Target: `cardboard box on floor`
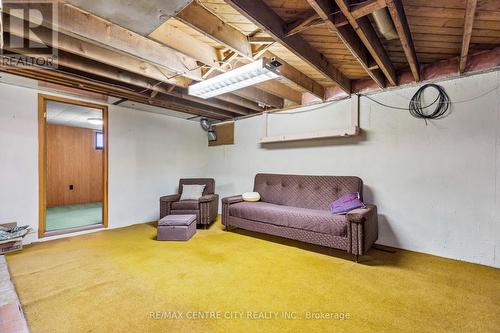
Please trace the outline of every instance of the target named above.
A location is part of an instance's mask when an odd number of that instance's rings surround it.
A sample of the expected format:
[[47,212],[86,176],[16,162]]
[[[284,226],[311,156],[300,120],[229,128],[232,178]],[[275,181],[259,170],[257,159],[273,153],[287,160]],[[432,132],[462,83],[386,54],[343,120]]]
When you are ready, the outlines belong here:
[[[2,255],[8,253],[22,250],[22,238],[20,237],[18,238],[10,239],[8,240],[0,241],[0,255]],[[13,222],[13,223],[0,224],[0,226],[7,227],[9,228],[17,226],[17,222]]]

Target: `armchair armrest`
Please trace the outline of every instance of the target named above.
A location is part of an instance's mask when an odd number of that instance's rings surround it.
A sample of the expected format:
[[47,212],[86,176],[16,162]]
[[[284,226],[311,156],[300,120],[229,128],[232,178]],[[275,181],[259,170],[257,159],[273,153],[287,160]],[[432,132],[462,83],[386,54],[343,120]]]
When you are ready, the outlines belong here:
[[199,203],[201,203],[210,202],[214,200],[218,200],[218,195],[216,194],[207,194],[209,195],[205,195],[199,198]]
[[373,216],[373,214],[376,214],[376,206],[372,205],[366,205],[366,208],[361,208],[355,209],[347,213],[346,216],[347,220],[352,223],[363,223],[366,221],[370,220]]
[[169,195],[160,197],[160,219],[170,214],[171,208],[171,203],[177,201],[179,201],[180,197],[180,194],[172,194],[174,195]]
[[217,218],[218,209],[219,201],[219,194],[209,194],[203,196],[199,198],[199,206],[200,210],[199,219],[199,223],[203,225],[208,225]]
[[226,197],[222,199],[222,203],[225,204],[231,204],[241,202],[243,201],[242,195],[236,195],[234,196]]
[[180,197],[180,194],[172,194],[174,195],[169,195],[160,197],[160,201],[165,202],[172,202],[179,201]]

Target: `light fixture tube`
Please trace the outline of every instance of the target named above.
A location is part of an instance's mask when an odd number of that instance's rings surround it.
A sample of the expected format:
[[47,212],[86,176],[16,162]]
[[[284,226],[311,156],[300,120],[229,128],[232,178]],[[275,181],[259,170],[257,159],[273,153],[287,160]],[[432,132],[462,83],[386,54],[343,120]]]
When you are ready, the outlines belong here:
[[93,125],[103,125],[103,120],[100,118],[89,118],[87,119],[88,123],[89,123]]
[[269,59],[262,58],[254,62],[235,69],[198,83],[189,86],[188,91],[189,95],[191,95],[206,99],[212,97],[233,91],[279,77],[277,67],[269,62]]

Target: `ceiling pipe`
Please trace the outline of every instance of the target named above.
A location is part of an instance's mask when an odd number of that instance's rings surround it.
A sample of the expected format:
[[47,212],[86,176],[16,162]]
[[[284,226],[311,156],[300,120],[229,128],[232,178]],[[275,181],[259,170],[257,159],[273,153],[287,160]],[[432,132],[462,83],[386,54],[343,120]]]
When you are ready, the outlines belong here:
[[376,26],[381,35],[387,40],[397,39],[398,35],[393,22],[390,17],[389,12],[387,8],[382,8],[372,13],[373,18]]

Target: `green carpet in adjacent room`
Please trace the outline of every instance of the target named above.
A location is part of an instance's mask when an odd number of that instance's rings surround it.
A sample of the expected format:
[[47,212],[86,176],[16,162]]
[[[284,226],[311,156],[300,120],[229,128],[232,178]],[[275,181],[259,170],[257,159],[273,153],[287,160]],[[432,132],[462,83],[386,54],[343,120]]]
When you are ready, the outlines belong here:
[[75,227],[85,226],[97,224],[102,224],[102,203],[98,202],[99,203],[93,203],[69,205],[48,207],[46,211],[46,231],[50,231]]
[[[208,230],[199,230],[189,242],[160,242],[155,240],[156,230],[153,224],[144,224],[29,245],[21,252],[8,255],[7,260],[32,332],[314,332],[500,332],[500,270],[493,268],[402,250],[391,253],[372,250],[358,264],[352,261],[352,257],[338,251],[244,231],[224,232],[219,221]],[[316,312],[316,318],[307,318],[309,312]]]

